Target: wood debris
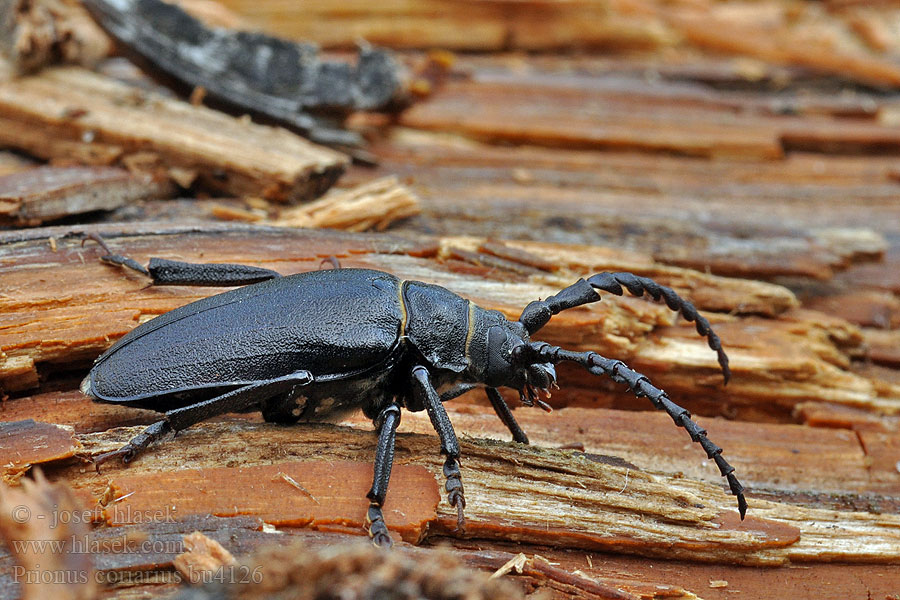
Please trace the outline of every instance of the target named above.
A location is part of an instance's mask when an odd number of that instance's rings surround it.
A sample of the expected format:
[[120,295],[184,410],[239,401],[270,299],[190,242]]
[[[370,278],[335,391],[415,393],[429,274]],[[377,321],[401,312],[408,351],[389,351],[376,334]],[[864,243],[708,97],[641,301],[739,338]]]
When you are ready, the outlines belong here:
[[519,600],[525,597],[516,586],[507,581],[489,580],[486,575],[466,567],[460,559],[445,550],[412,556],[399,552],[383,553],[368,543],[345,543],[319,549],[311,548],[300,540],[283,546],[275,544],[260,548],[243,562],[239,572],[251,574],[247,585],[228,584],[208,587],[198,594],[188,591],[178,596],[179,600],[202,600],[212,594],[223,600],[233,598],[252,599],[291,598],[302,600],[353,597],[369,598],[390,595],[427,600],[453,600],[460,598],[475,600]]
[[13,484],[34,465],[42,463],[63,460],[72,457],[82,449],[75,437],[71,427],[52,423],[37,422],[32,419],[18,421],[0,421],[0,466],[3,484]]
[[[318,530],[363,531],[368,503],[365,494],[371,486],[371,461],[303,460],[267,465],[252,465],[224,468],[191,469],[190,473],[154,474],[150,476],[124,471],[110,480],[114,494],[125,499],[107,507],[103,513],[109,525],[118,526],[130,524],[135,515],[146,515],[162,505],[179,517],[212,513],[224,517],[243,515],[257,517],[272,525],[282,527],[307,527]],[[440,499],[437,483],[431,472],[421,467],[396,465],[390,480],[402,490],[384,514],[390,530],[412,544],[421,542],[430,523],[436,519],[435,509]],[[309,492],[285,488],[290,484],[274,476],[279,472],[287,475]]]
[[337,152],[315,145],[285,130],[256,124],[121,83],[111,78],[76,67],[46,69],[36,75],[16,79],[0,85],[0,144],[20,149],[44,159],[65,159],[95,165],[122,165],[131,170],[174,179],[184,168],[195,173],[190,182],[199,188],[232,195],[253,195],[284,202],[314,198],[329,188],[349,160]]
[[222,0],[225,5],[255,22],[270,24],[273,30],[288,37],[308,39],[329,47],[352,47],[359,35],[372,42],[407,48],[442,48],[471,51],[553,50],[579,48],[600,48],[621,53],[650,50],[658,54],[685,52],[725,53],[777,65],[805,68],[885,88],[900,86],[900,68],[893,59],[900,49],[896,36],[887,33],[898,18],[896,7],[889,3],[855,3],[833,10],[813,1],[787,3],[776,0],[750,3],[726,3],[709,0],[675,4],[661,0],[575,0],[564,4],[543,0],[516,5],[513,19],[506,3],[469,3],[465,10],[434,0],[413,3],[396,1],[372,5],[364,0],[349,0],[339,12],[326,4],[312,6],[302,14],[286,11],[279,4],[244,0]]
[[73,215],[118,208],[141,199],[172,197],[175,193],[175,186],[168,180],[159,180],[148,174],[131,174],[125,169],[109,167],[41,167],[0,177],[0,223],[9,223],[18,226],[31,226]]
[[419,200],[405,187],[400,184],[396,177],[386,177],[346,190],[335,190],[321,199],[302,205],[280,210],[278,216],[264,223],[284,227],[330,228],[357,232],[371,230],[383,231],[396,221],[417,215],[421,210]]
[[210,580],[225,568],[234,566],[238,563],[233,555],[217,541],[208,537],[201,532],[196,531],[184,536],[185,551],[174,558],[173,565],[186,581],[196,584],[202,583],[205,579]]
[[[887,562],[898,560],[897,515],[789,504],[751,497],[748,518],[742,524],[734,511],[733,502],[718,482],[713,484],[659,467],[620,466],[592,460],[592,455],[471,438],[461,440],[467,500],[465,533],[455,531],[456,512],[442,497],[437,504],[437,517],[423,530],[429,535],[524,540],[543,545],[632,553],[643,555],[740,564],[779,564],[788,561],[845,560]],[[130,466],[112,465],[103,478],[90,470],[68,468],[58,473],[77,486],[102,494],[108,477],[142,482],[139,492],[116,506],[137,502],[131,509],[122,508],[123,514],[140,515],[160,503],[147,496],[154,489],[176,487],[180,503],[203,503],[210,493],[191,472],[216,468],[220,452],[197,453],[196,448],[212,443],[245,470],[290,468],[296,459],[321,461],[322,468],[348,460],[360,463],[371,477],[370,464],[375,441],[371,432],[323,425],[285,428],[242,421],[203,423],[186,430],[178,440],[155,446]],[[398,441],[407,451],[396,457],[397,465],[421,465],[437,476],[443,464],[430,436],[403,434]],[[85,435],[80,438],[94,453],[114,447],[138,431],[136,427],[124,431]],[[273,494],[244,486],[244,497],[231,499],[232,511],[252,510],[254,503]],[[297,513],[315,514],[325,509],[297,495]],[[419,494],[424,490],[418,478],[412,486],[397,485],[392,494]],[[855,529],[858,541],[847,546],[838,532],[841,527]],[[334,494],[353,496],[354,486],[334,481]],[[266,450],[276,443],[283,453],[274,465]],[[404,511],[408,504],[390,501],[386,509]],[[192,469],[176,471],[173,466],[184,463],[189,453]],[[350,531],[362,536],[365,530],[348,520]],[[439,500],[433,475],[426,488]]]

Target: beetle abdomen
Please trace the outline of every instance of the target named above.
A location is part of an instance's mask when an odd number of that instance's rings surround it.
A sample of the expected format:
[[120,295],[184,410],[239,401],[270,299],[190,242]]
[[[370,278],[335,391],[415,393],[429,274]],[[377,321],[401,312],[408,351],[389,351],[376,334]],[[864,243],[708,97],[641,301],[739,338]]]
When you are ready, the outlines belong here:
[[126,403],[154,397],[175,395],[196,390],[244,385],[307,369],[315,378],[358,372],[385,360],[396,345],[403,318],[398,279],[385,273],[354,268],[303,273],[248,286],[191,303],[137,327],[98,359],[91,372],[88,393],[101,400]]

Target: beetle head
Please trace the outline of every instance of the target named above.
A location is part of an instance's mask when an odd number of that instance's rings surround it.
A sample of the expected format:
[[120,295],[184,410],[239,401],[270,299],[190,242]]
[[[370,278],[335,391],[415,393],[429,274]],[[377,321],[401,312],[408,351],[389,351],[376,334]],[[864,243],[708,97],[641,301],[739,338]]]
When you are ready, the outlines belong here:
[[534,353],[529,351],[529,336],[522,323],[509,321],[502,315],[494,311],[486,311],[480,315],[480,323],[475,328],[471,342],[471,357],[473,374],[477,380],[491,387],[508,387],[519,390],[522,401],[528,405],[538,404],[542,407],[546,406],[537,393],[542,390],[549,397],[549,388],[556,386],[556,373],[553,364],[537,361]]

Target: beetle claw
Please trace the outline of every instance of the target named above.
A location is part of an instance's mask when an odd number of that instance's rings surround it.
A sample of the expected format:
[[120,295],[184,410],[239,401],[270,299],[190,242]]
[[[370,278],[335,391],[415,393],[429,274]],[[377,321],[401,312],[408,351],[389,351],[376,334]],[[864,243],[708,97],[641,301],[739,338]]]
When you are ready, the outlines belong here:
[[91,459],[94,464],[96,472],[99,474],[101,465],[106,462],[118,456],[122,456],[122,462],[126,464],[133,460],[136,454],[133,448],[130,448],[130,444],[129,444],[119,449],[101,454]]
[[375,546],[388,549],[392,547],[393,543],[392,539],[385,524],[382,510],[379,505],[372,503],[367,512],[366,518],[368,531],[373,543]]

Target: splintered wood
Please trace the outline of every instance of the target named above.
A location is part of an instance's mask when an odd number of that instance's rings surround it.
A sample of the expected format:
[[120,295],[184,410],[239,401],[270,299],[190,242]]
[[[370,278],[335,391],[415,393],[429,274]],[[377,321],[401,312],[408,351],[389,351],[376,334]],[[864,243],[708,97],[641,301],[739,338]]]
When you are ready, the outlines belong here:
[[335,151],[315,145],[286,130],[257,124],[121,83],[111,78],[76,67],[47,69],[38,74],[5,82],[0,87],[0,144],[20,149],[40,158],[72,161],[96,165],[121,165],[133,171],[168,177],[183,186],[195,185],[224,194],[258,196],[277,201],[293,201],[314,198],[329,188],[349,161],[345,156]]
[[39,600],[50,597],[66,600],[93,600],[98,596],[98,581],[94,578],[93,553],[87,543],[91,524],[84,517],[87,511],[68,485],[63,482],[51,483],[38,471],[34,480],[24,480],[20,488],[12,488],[0,483],[0,540],[5,541],[4,560],[20,574],[11,578],[8,569],[2,575],[4,582],[3,589],[19,591],[21,600]]
[[[777,564],[792,561],[839,560],[888,562],[900,559],[899,517],[894,514],[872,514],[751,499],[751,513],[743,523],[737,518],[733,498],[724,492],[720,483],[705,482],[659,466],[647,468],[594,455],[464,437],[461,441],[467,502],[465,531],[454,535],[496,540],[517,539],[546,545],[705,561],[726,561],[741,564]],[[277,524],[303,517],[314,529],[341,529],[341,523],[355,530],[367,504],[360,492],[367,487],[375,439],[370,432],[324,425],[288,429],[236,420],[196,425],[163,446],[155,446],[130,466],[111,465],[101,478],[91,470],[69,468],[57,474],[100,498],[110,479],[118,501],[105,507],[106,518],[122,526],[165,508],[169,518],[182,518],[207,508],[217,514],[252,514]],[[435,476],[440,477],[443,461],[430,436],[403,434],[398,438],[397,473],[418,473],[423,465],[431,474],[398,484],[387,506],[404,537],[422,535],[452,535],[456,527],[456,510],[439,497]],[[113,448],[141,429],[128,429],[79,436],[92,455]],[[216,474],[222,453],[241,467],[229,470],[243,483],[239,492]],[[305,475],[303,461],[314,457],[324,467],[334,465],[336,477]],[[278,496],[294,496],[293,508],[276,517],[264,507]],[[855,529],[859,542],[845,547],[835,527]],[[289,473],[306,491],[277,478],[278,473]],[[210,494],[224,493],[221,503],[210,504]],[[176,489],[178,501],[159,497]],[[175,469],[189,459],[193,469]],[[266,448],[279,447],[277,459]],[[216,452],[196,452],[214,445]],[[427,515],[437,502],[437,515]],[[589,424],[583,413],[574,417]],[[361,475],[348,477],[352,467]],[[431,521],[423,529],[421,518]],[[405,523],[418,524],[409,531]]]
[[67,426],[49,423],[37,422],[31,419],[13,422],[7,421],[0,422],[0,478],[5,483],[14,483],[35,464],[71,458],[77,452],[81,450],[81,446],[74,437],[72,429]]
[[267,221],[267,224],[284,227],[321,228],[339,229],[356,232],[370,230],[382,231],[395,222],[419,214],[421,210],[418,198],[405,187],[400,185],[396,177],[386,177],[348,190],[336,190],[316,201],[296,207],[282,209],[276,217]]

